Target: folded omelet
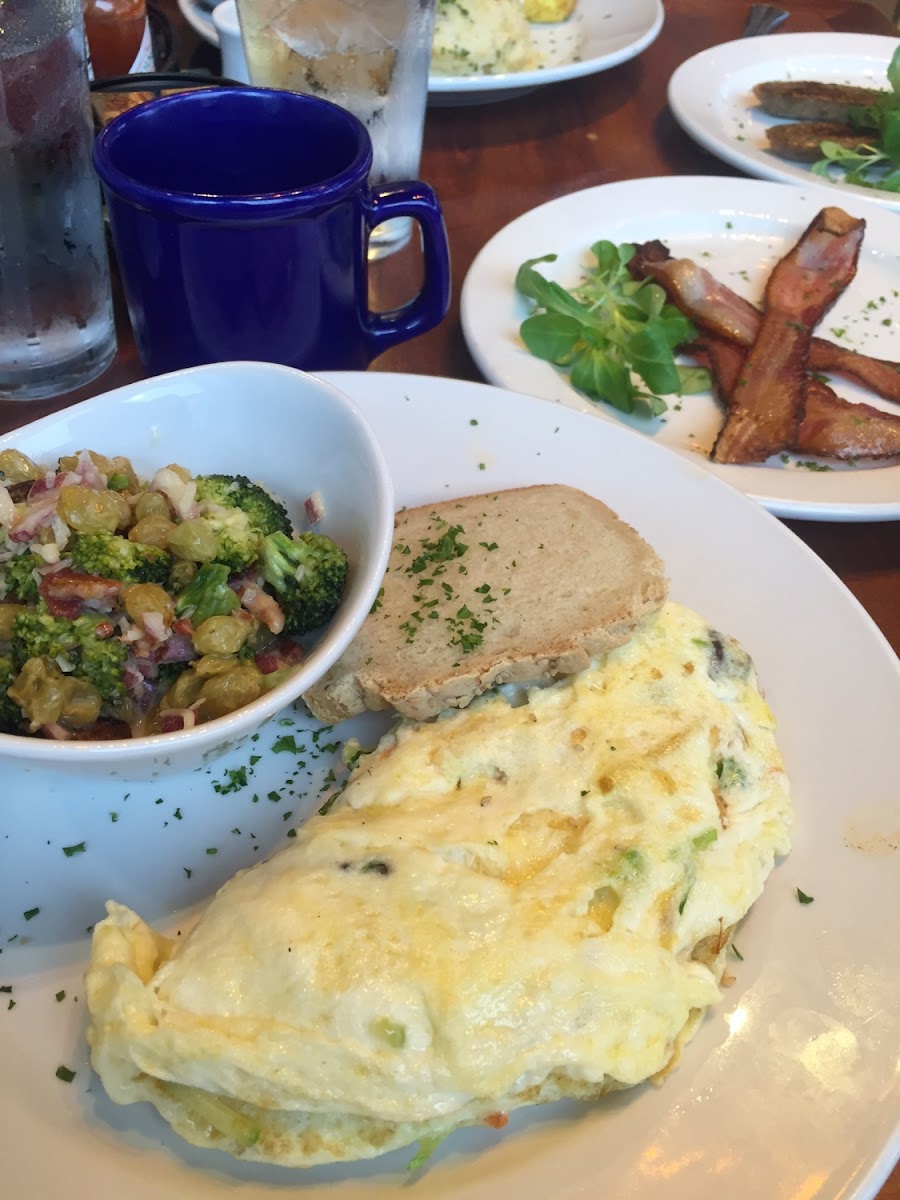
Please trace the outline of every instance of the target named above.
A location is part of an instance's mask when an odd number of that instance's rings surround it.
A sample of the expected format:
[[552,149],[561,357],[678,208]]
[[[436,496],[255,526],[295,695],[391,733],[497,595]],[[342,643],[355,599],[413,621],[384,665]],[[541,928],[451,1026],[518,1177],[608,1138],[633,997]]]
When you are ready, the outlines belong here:
[[358,764],[333,810],[308,821],[287,848],[224,885],[188,937],[169,941],[117,903],[95,930],[87,984],[92,1062],[113,1101],[150,1100],[184,1139],[251,1159],[295,1166],[372,1156],[418,1140],[426,1145],[461,1124],[484,1121],[497,1126],[514,1107],[566,1097],[590,1098],[667,1073],[706,1007],[716,1002],[731,930],[758,896],[776,857],[788,852],[793,808],[770,713],[746,652],[690,610],[669,602],[625,644],[563,682],[530,692],[522,705],[495,694],[429,723],[402,723]]

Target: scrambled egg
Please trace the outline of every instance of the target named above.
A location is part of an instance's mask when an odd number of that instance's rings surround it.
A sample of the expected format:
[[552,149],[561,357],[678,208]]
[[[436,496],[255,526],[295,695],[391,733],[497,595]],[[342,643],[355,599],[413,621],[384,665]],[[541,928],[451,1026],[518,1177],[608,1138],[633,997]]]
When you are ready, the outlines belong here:
[[537,65],[532,44],[529,26],[520,0],[437,0],[431,54],[431,68],[434,73],[450,75],[497,74],[527,70]]
[[401,723],[356,769],[332,812],[311,819],[286,849],[223,886],[191,934],[176,946],[117,903],[96,930],[87,979],[93,1064],[114,1101],[151,1100],[185,1139],[254,1159],[292,1165],[369,1156],[479,1120],[500,1125],[511,1108],[566,1096],[593,1097],[670,1070],[705,1007],[716,1002],[730,931],[757,898],[776,856],[788,852],[793,812],[770,711],[758,690],[751,661],[739,646],[687,609],[670,602],[626,643],[569,680],[531,693],[520,707],[495,694],[427,724]]

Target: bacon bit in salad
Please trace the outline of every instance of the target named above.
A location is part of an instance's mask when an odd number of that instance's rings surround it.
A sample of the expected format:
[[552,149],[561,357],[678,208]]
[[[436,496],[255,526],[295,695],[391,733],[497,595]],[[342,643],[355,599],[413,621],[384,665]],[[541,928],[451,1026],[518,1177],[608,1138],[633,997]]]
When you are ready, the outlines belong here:
[[483,1123],[495,1129],[500,1129],[506,1126],[509,1122],[509,1118],[508,1114],[501,1112],[497,1112],[489,1114],[483,1118]]
[[325,513],[324,502],[320,492],[316,490],[304,501],[304,508],[307,519],[311,525],[315,525],[324,518]]
[[39,586],[39,593],[53,616],[74,619],[88,611],[112,611],[122,585],[117,581],[79,573],[67,568],[62,569],[44,575]]
[[297,643],[289,639],[279,639],[255,656],[255,664],[263,675],[271,674],[279,670],[296,666],[303,662],[306,656],[303,648]]
[[239,597],[241,605],[264,625],[274,634],[282,633],[285,623],[285,615],[277,601],[270,595],[252,583],[241,583],[235,589]]
[[161,732],[168,733],[193,728],[196,723],[196,715],[194,710],[189,708],[165,710],[161,715]]

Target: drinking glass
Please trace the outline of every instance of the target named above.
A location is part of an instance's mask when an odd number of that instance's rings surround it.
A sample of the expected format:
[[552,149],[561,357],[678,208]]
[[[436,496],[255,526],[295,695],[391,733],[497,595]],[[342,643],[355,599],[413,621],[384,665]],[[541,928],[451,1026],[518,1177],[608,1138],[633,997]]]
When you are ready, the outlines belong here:
[[[373,145],[372,185],[412,180],[418,176],[425,113],[435,0],[238,0],[238,10],[250,78],[254,84],[318,95],[350,111],[366,126]],[[411,221],[402,217],[375,228],[369,239],[370,256],[378,257],[401,247],[410,237]]]
[[81,0],[4,0],[0,33],[0,398],[30,400],[55,395],[90,381],[107,367],[115,354],[116,344],[99,186],[91,161],[93,128],[90,108]]

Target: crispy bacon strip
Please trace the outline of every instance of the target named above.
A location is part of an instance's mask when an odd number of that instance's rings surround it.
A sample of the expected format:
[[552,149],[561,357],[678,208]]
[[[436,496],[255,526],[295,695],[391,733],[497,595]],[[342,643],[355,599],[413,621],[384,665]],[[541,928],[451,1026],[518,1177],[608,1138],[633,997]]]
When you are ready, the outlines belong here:
[[819,212],[796,244],[775,266],[766,284],[763,315],[756,338],[749,350],[740,376],[731,393],[728,416],[711,453],[714,461],[725,463],[760,461],[793,445],[805,411],[810,332],[854,277],[866,221],[851,217],[837,207],[826,207]]
[[[762,317],[758,309],[719,281],[707,270],[691,260],[672,258],[665,244],[657,240],[638,245],[628,268],[635,278],[650,276],[664,288],[670,301],[703,330],[748,348],[755,339]],[[900,404],[900,363],[873,358],[819,337],[813,337],[810,342],[809,365],[812,370],[847,377],[862,384],[877,395]]]
[[820,372],[840,375],[860,383],[873,393],[900,405],[900,363],[870,357],[815,336],[810,344],[810,368]]
[[[900,454],[900,415],[885,413],[867,404],[853,404],[837,396],[827,385],[814,378],[808,381],[805,414],[797,432],[796,443],[790,448],[798,453],[845,460],[860,458],[884,458]],[[691,347],[700,352],[710,368],[719,397],[726,408],[733,388],[743,369],[744,355],[742,348],[731,342],[710,336],[705,336]]]

